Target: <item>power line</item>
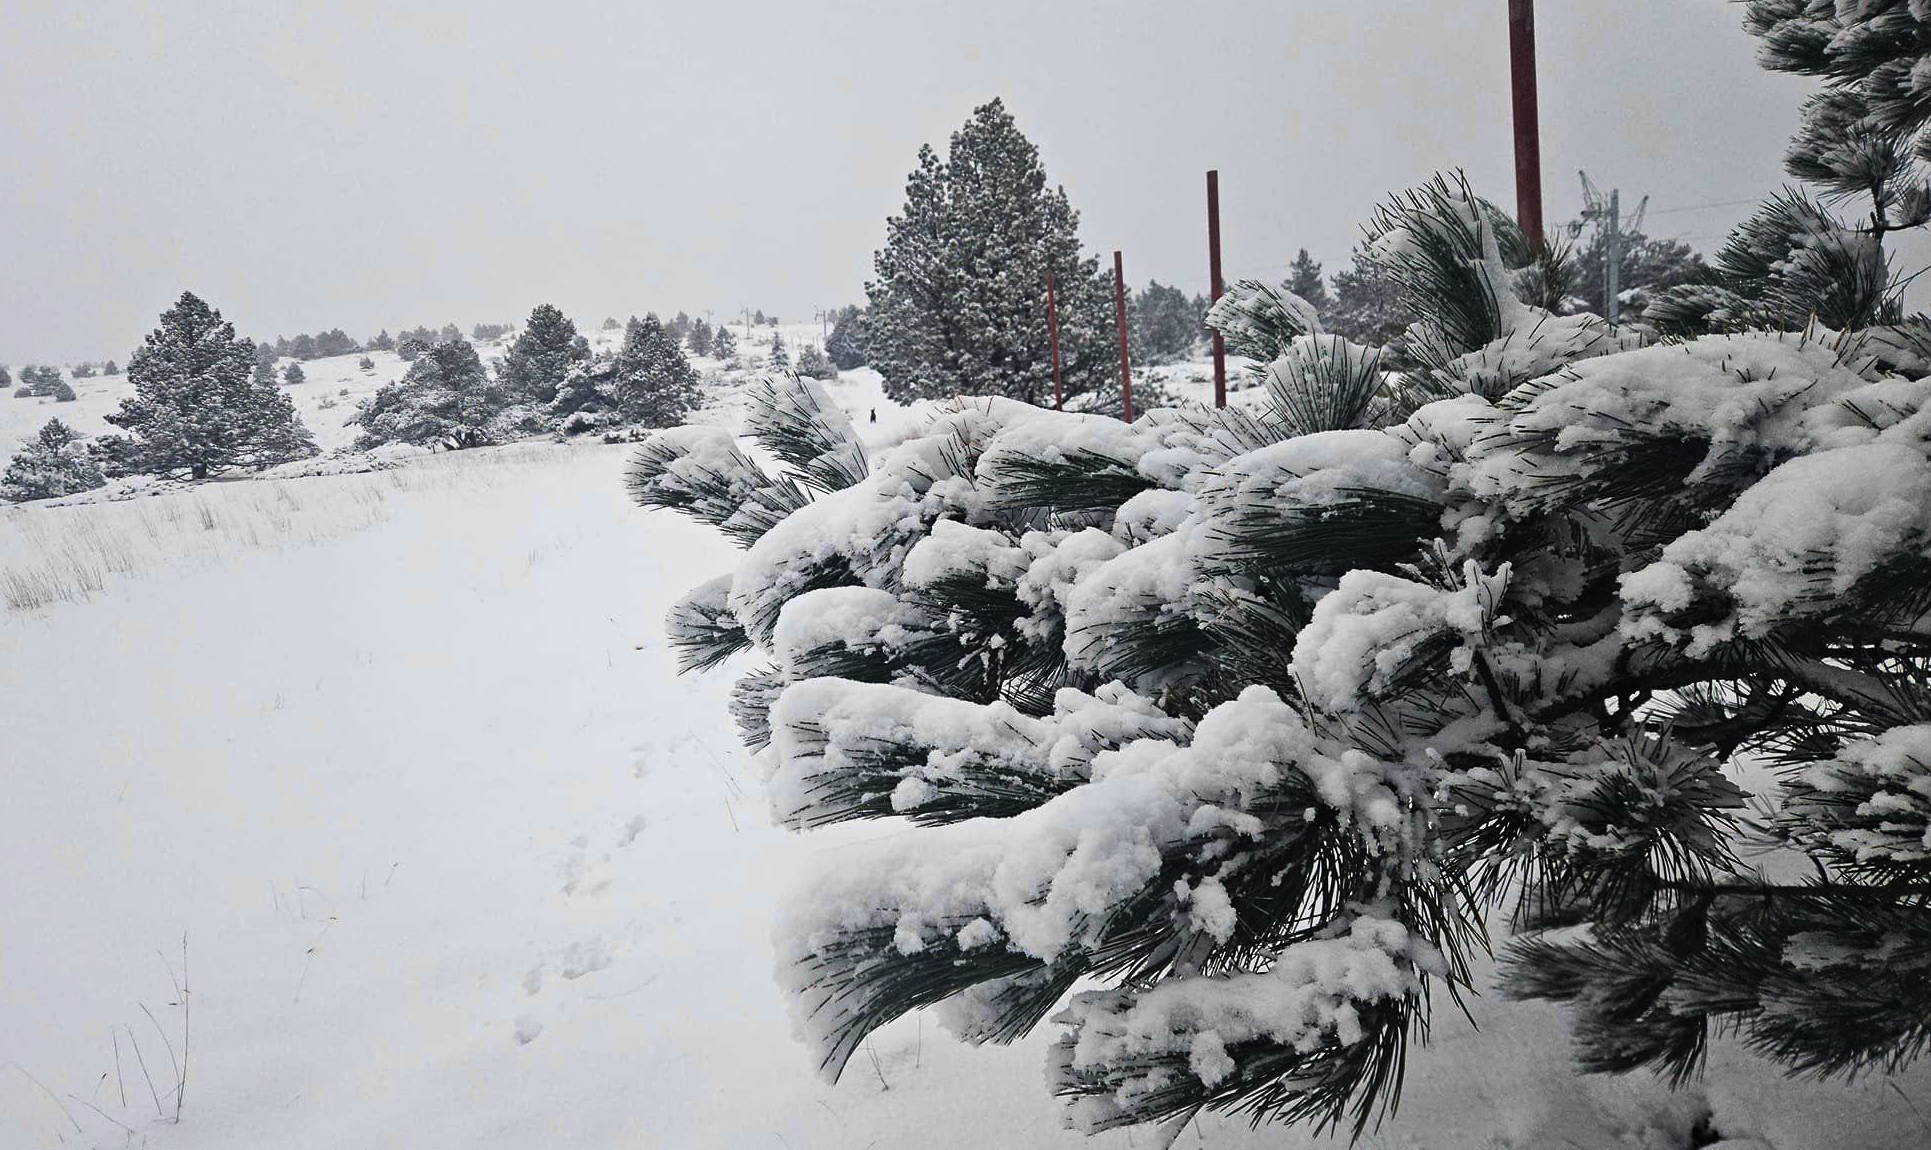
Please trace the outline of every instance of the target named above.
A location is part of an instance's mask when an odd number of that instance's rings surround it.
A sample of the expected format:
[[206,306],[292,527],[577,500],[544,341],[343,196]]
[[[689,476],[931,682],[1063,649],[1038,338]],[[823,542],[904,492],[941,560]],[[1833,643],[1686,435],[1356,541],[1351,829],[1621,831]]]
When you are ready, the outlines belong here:
[[1737,206],[1747,204],[1753,204],[1759,202],[1759,198],[1753,197],[1744,199],[1714,202],[1659,209],[1651,209],[1649,214],[1654,215],[1677,213],[1712,208]]

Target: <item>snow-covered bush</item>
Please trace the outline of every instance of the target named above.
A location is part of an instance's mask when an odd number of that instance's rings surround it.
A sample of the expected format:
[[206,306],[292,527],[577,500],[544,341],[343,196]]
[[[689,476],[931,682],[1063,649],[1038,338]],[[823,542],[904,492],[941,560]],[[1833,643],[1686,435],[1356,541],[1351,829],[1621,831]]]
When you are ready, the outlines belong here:
[[[1007,1041],[1053,1018],[1052,1085],[1082,1130],[1185,1120],[1205,1106],[1363,1129],[1390,1100],[1432,1003],[1470,989],[1469,958],[1497,906],[1510,912],[1503,991],[1572,1003],[1580,1067],[1693,1077],[1715,1036],[1732,1035],[1794,1073],[1890,1072],[1931,1043],[1931,319],[1902,317],[1881,243],[1886,232],[1931,222],[1931,193],[1915,160],[1929,155],[1924,4],[1750,0],[1746,21],[1772,67],[1826,77],[1787,163],[1832,198],[1869,197],[1870,223],[1848,225],[1799,192],[1778,195],[1741,226],[1713,263],[1716,281],[1661,291],[1645,319],[1677,339],[1556,311],[1565,274],[1460,180],[1438,179],[1379,208],[1360,258],[1376,279],[1372,344],[1341,337],[1293,291],[1243,282],[1217,304],[1210,320],[1255,366],[1265,402],[1252,411],[1158,408],[1129,424],[996,398],[961,399],[876,460],[800,380],[753,396],[749,433],[782,467],[770,475],[721,429],[684,429],[647,440],[630,468],[634,497],[715,524],[747,549],[736,571],[694,590],[668,620],[688,667],[754,653],[730,709],[768,771],[773,817],[789,827],[898,816],[921,828],[849,848],[784,904],[779,972],[825,1072],[836,1076],[870,1030],[930,1005],[967,1041]],[[1730,770],[1742,755],[1774,769],[1752,814]]]
[[99,467],[89,456],[81,436],[56,418],[49,420],[29,442],[11,459],[0,477],[0,499],[21,502],[62,496],[101,487],[107,482]]
[[[1794,1070],[1832,1073],[1893,1065],[1930,1042],[1931,722],[1931,367],[1898,354],[1898,331],[1748,331],[1653,346],[1590,315],[1557,316],[1519,297],[1488,210],[1462,181],[1437,179],[1380,209],[1369,242],[1407,314],[1412,370],[1388,373],[1374,348],[1322,333],[1314,310],[1285,290],[1236,289],[1214,312],[1230,344],[1261,354],[1267,404],[1254,411],[1156,408],[1130,424],[1000,399],[961,399],[876,461],[807,380],[778,380],[752,398],[748,431],[783,467],[768,474],[722,430],[686,428],[652,437],[630,468],[634,497],[715,524],[748,549],[736,572],[693,591],[668,622],[690,668],[754,653],[731,710],[769,771],[774,818],[800,829],[853,818],[904,817],[926,829],[847,849],[785,905],[779,971],[826,1073],[836,1075],[867,1033],[904,1012],[936,1005],[963,1039],[1009,1041],[1051,1016],[1061,1027],[1051,1078],[1082,1130],[1179,1120],[1207,1106],[1363,1128],[1389,1100],[1432,1003],[1470,988],[1467,963],[1498,900],[1516,910],[1506,990],[1574,1002],[1582,1067],[1692,1075],[1713,1032],[1731,1029]],[[1724,766],[1745,751],[1788,768],[1773,817],[1753,823]],[[1816,880],[1791,884],[1757,867],[1747,839],[1813,866]]]
[[363,451],[388,443],[461,447],[496,442],[547,430],[547,421],[541,409],[520,400],[516,392],[503,380],[492,377],[469,342],[459,337],[422,349],[400,381],[385,385],[360,405],[353,421],[363,429],[354,446]]

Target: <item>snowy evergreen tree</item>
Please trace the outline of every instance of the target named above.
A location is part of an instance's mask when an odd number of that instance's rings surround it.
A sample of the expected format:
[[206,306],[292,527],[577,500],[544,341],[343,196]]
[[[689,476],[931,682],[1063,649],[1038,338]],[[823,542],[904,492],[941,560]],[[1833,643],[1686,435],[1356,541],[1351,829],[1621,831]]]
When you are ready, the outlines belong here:
[[1103,385],[1116,368],[1109,340],[1112,322],[1110,279],[1101,278],[1096,259],[1081,254],[1077,233],[1078,217],[1062,189],[1049,187],[1036,150],[998,99],[977,109],[966,125],[953,135],[944,160],[930,146],[920,148],[917,168],[909,175],[902,213],[888,220],[886,246],[875,255],[875,280],[866,287],[869,362],[883,377],[887,394],[898,401],[958,395],[1003,395],[1033,403],[1050,402],[1053,393],[1046,299],[1046,274],[1056,275],[1063,379],[1068,395]]
[[546,413],[558,432],[568,435],[617,426],[621,421],[617,403],[619,363],[618,355],[611,353],[598,353],[588,359],[574,363],[559,384]]
[[605,321],[601,324],[601,329],[607,331],[619,329],[622,325],[613,317],[607,317]]
[[640,320],[633,317],[626,326],[625,343],[615,355],[602,355],[575,366],[562,383],[548,411],[553,422],[566,434],[619,426],[666,427],[678,425],[703,403],[697,375],[670,332],[652,314]]
[[786,346],[780,333],[774,332],[767,359],[767,365],[774,371],[787,369],[790,365],[790,357]]
[[[1458,179],[1436,179],[1377,210],[1364,256],[1392,290],[1410,366],[1391,371],[1381,348],[1325,332],[1314,306],[1283,287],[1237,283],[1211,315],[1235,352],[1259,360],[1263,405],[1150,410],[1132,424],[983,397],[959,400],[876,462],[810,380],[779,381],[751,396],[747,431],[783,468],[768,474],[717,427],[665,431],[645,442],[628,475],[634,498],[715,524],[747,549],[736,571],[693,590],[666,621],[687,668],[755,653],[731,705],[748,746],[766,755],[773,817],[793,829],[892,816],[922,828],[847,847],[781,903],[780,976],[824,1070],[835,1076],[874,1028],[929,1005],[966,1041],[1010,1041],[1052,1017],[1051,1083],[1083,1131],[1162,1122],[1170,1135],[1203,1107],[1363,1130],[1389,1104],[1433,1002],[1466,991],[1491,910],[1509,912],[1504,992],[1573,1003],[1582,1068],[1693,1076],[1714,1033],[1733,1033],[1795,1074],[1894,1070],[1931,1040],[1931,440],[1931,322],[1719,334],[1670,343],[1524,301],[1496,215]],[[1783,769],[1755,819],[1733,774],[1740,754]]]
[[839,309],[826,342],[825,351],[834,366],[840,370],[848,370],[865,365],[867,358],[865,348],[865,313],[855,305]]
[[367,342],[368,350],[394,351],[396,345],[394,340],[385,328]]
[[[1639,232],[1623,232],[1620,244],[1619,273],[1624,303],[1621,310],[1622,318],[1631,322],[1639,318],[1649,303],[1666,290],[1691,284],[1716,282],[1714,273],[1701,256],[1684,243],[1670,239],[1653,239]],[[1607,235],[1599,230],[1575,251],[1572,290],[1577,309],[1602,314]]]
[[[1887,234],[1931,223],[1931,193],[1919,162],[1931,157],[1931,109],[1912,77],[1931,68],[1931,12],[1919,3],[1822,4],[1782,0],[1748,0],[1745,26],[1762,41],[1758,60],[1772,70],[1824,78],[1827,86],[1808,101],[1784,163],[1791,176],[1819,186],[1822,198],[1792,188],[1769,200],[1736,230],[1711,260],[1712,282],[1692,283],[1659,292],[1642,316],[1666,335],[1762,328],[1801,330],[1813,319],[1837,329],[1896,325],[1903,315],[1884,249]],[[1868,211],[1862,219],[1843,220],[1830,206],[1855,203]]]
[[1130,346],[1134,360],[1144,363],[1161,363],[1186,358],[1205,333],[1205,309],[1179,289],[1150,281],[1148,286],[1133,295],[1129,312]]
[[4,364],[0,364],[0,388],[12,386],[13,379],[10,372]]
[[12,502],[23,502],[67,495],[103,486],[106,481],[99,467],[90,457],[79,435],[58,419],[49,420],[9,463],[0,477],[0,498]]
[[291,362],[284,370],[282,374],[282,382],[287,385],[297,385],[306,382],[306,376],[299,362]]
[[131,357],[126,374],[136,393],[105,419],[128,434],[102,437],[99,443],[114,472],[204,478],[232,470],[264,467],[316,454],[316,445],[285,394],[271,381],[265,385],[255,380],[255,345],[238,337],[217,310],[186,291]]
[[373,359],[365,355],[358,360],[358,369],[366,373],[373,372],[375,365]]
[[832,380],[837,378],[837,371],[822,350],[816,344],[807,344],[800,352],[797,360],[796,371],[799,375],[819,380]]
[[315,358],[331,357],[352,354],[360,350],[355,341],[343,329],[337,328],[318,333],[313,339]]
[[425,349],[399,381],[384,386],[360,405],[354,422],[362,427],[355,446],[362,451],[387,443],[464,446],[487,443],[539,430],[545,425],[539,412],[518,400],[508,386],[490,376],[471,343],[459,337]]
[[653,314],[628,326],[624,348],[617,357],[619,368],[615,398],[618,410],[625,424],[650,428],[663,428],[682,424],[687,416],[703,404],[697,375],[670,329],[659,322]]
[[730,361],[736,358],[737,339],[730,331],[727,325],[719,324],[715,330],[711,351],[711,355],[719,360]]
[[691,325],[691,319],[687,313],[681,311],[665,326],[670,335],[681,345],[687,339]]
[[276,369],[278,358],[269,346],[256,344],[254,365],[251,375],[251,382],[258,387],[272,387],[277,384],[279,377]]
[[711,326],[704,318],[697,318],[690,323],[684,342],[691,355],[708,356],[711,352],[714,338]]
[[1351,266],[1336,273],[1332,279],[1333,293],[1329,311],[1323,318],[1323,327],[1350,340],[1367,344],[1386,345],[1397,339],[1407,322],[1399,300],[1397,284],[1376,266],[1366,249],[1357,247],[1352,254]]
[[69,373],[73,379],[90,378],[96,374],[96,366],[88,361],[73,365]]
[[505,358],[498,363],[497,373],[506,386],[529,402],[545,406],[554,400],[558,385],[573,366],[590,358],[590,349],[587,340],[579,334],[573,323],[551,304],[542,304],[533,309],[524,329],[517,337]]
[[1311,257],[1307,249],[1301,248],[1291,263],[1287,283],[1288,289],[1311,305],[1319,315],[1326,315],[1332,303],[1322,276],[1322,265]]
[[52,396],[64,383],[60,370],[55,367],[43,365],[24,365],[20,373],[20,381],[22,388],[29,396],[42,397]]
[[[103,365],[101,371],[102,376],[111,377],[120,375],[120,368],[115,360],[109,359]],[[4,372],[0,370],[0,385],[4,385]]]

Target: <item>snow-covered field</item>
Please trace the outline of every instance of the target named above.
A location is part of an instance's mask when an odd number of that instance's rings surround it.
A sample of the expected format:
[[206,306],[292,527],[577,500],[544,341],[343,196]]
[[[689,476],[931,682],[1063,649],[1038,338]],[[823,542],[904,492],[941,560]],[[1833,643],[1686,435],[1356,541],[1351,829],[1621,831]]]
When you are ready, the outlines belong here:
[[[1043,1083],[1043,1031],[1014,1050],[964,1048],[916,1016],[877,1034],[836,1087],[817,1081],[771,977],[770,921],[795,872],[857,839],[901,832],[887,823],[794,837],[772,828],[723,706],[733,669],[680,679],[659,635],[662,613],[688,586],[726,569],[729,545],[678,517],[640,512],[623,497],[621,446],[532,444],[416,459],[397,471],[211,485],[126,504],[17,509],[0,516],[0,579],[62,546],[133,555],[71,601],[0,611],[0,829],[13,863],[0,882],[0,1147],[304,1148],[433,1147],[1105,1148],[1154,1145],[1151,1130],[1087,1140],[1063,1130]],[[1647,1077],[1580,1080],[1569,1074],[1565,1014],[1555,1006],[1471,1003],[1478,1030],[1441,1003],[1432,1046],[1412,1056],[1402,1109],[1362,1144],[1390,1148],[1687,1147],[1697,1117],[1780,1150],[1923,1148],[1931,1129],[1906,1100],[1931,1095],[1931,1071],[1822,1086],[1792,1081],[1721,1042],[1704,1085],[1674,1096]],[[381,354],[365,376],[352,357],[310,362],[297,404],[327,448],[359,396],[401,371]],[[0,397],[0,455],[52,413],[91,433],[126,384],[95,378],[71,405]],[[1327,1144],[1304,1133],[1203,1116],[1176,1145],[1245,1148]],[[851,372],[832,390],[870,434],[889,439],[910,416],[885,402],[871,373]],[[816,324],[784,329],[794,351]]]

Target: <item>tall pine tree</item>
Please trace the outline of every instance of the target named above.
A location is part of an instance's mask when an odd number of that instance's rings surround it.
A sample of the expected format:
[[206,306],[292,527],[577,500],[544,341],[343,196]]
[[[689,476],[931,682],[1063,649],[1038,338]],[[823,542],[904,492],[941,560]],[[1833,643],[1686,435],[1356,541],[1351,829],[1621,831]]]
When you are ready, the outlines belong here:
[[270,382],[257,382],[255,345],[237,336],[218,311],[186,291],[130,358],[126,374],[135,391],[106,421],[125,430],[126,436],[104,436],[102,445],[116,472],[205,478],[235,469],[263,467],[314,454],[317,448],[286,394]]
[[1287,283],[1288,288],[1314,308],[1319,315],[1326,315],[1331,302],[1322,274],[1322,265],[1311,257],[1307,249],[1301,248],[1291,263]]
[[881,373],[887,394],[898,401],[958,395],[1002,395],[1034,403],[1050,402],[1053,391],[1046,297],[1046,273],[1056,275],[1063,378],[1068,394],[1099,387],[1115,369],[1107,351],[1111,301],[1094,257],[1082,255],[1077,233],[1078,216],[1062,188],[1050,188],[1037,152],[999,100],[976,109],[971,119],[952,136],[945,158],[922,146],[901,213],[887,220],[887,243],[875,256],[875,280],[867,285],[870,364]]
[[498,376],[515,395],[533,404],[549,404],[555,397],[558,385],[573,366],[589,358],[590,352],[587,340],[579,334],[573,323],[551,304],[542,304],[533,309],[526,325],[497,369]]

